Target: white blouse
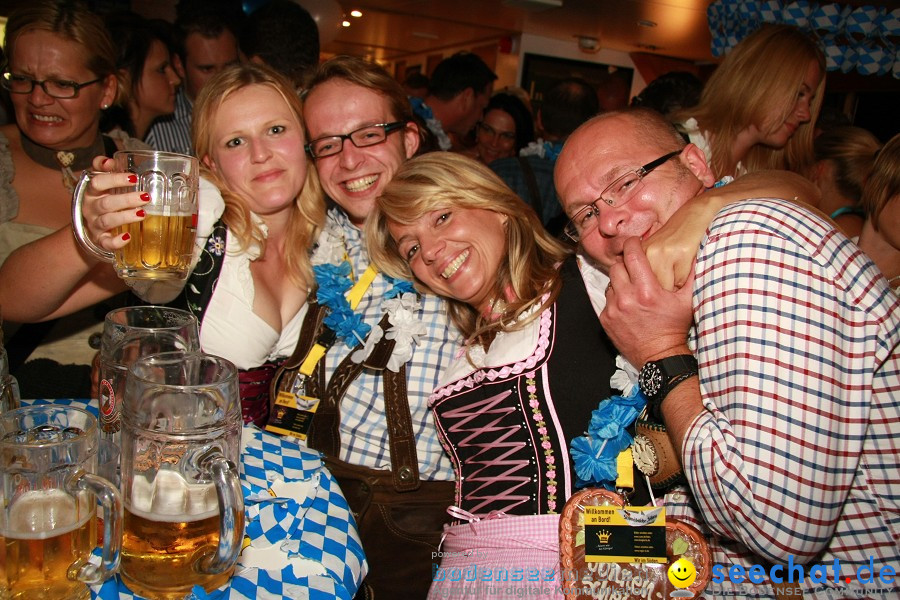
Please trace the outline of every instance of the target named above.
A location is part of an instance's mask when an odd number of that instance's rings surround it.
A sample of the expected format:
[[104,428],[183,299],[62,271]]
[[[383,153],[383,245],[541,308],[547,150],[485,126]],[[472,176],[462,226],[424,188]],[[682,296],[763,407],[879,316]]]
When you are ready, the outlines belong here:
[[[201,348],[205,352],[223,357],[232,362],[240,369],[257,367],[269,361],[292,354],[297,342],[307,305],[303,305],[292,319],[286,323],[281,332],[275,330],[252,310],[255,291],[249,263],[259,256],[259,248],[255,245],[244,252],[240,252],[237,237],[229,235],[224,258],[218,281],[202,321],[200,331]],[[201,179],[199,201],[198,229],[195,251],[195,260],[208,243],[214,225],[224,212],[225,204],[219,190],[209,181]]]

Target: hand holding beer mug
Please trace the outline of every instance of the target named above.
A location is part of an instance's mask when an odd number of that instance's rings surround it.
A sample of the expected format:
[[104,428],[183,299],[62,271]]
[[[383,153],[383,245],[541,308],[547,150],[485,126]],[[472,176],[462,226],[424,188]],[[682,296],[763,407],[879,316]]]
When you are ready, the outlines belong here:
[[123,408],[122,461],[122,487],[125,517],[122,557],[122,578],[131,590],[147,598],[181,599],[196,585],[200,585],[208,592],[228,582],[241,549],[244,527],[244,502],[238,474],[242,422],[236,367],[222,358],[200,353],[171,352],[141,358],[130,367],[126,385],[127,400]]
[[199,182],[199,162],[195,157],[157,151],[121,151],[113,154],[117,169],[131,174],[129,181],[134,188],[127,187],[111,191],[128,192],[139,192],[144,203],[139,210],[129,214],[143,213],[142,220],[125,223],[116,228],[117,235],[128,233],[128,243],[112,252],[99,247],[86,233],[83,215],[85,193],[93,178],[105,177],[109,180],[109,174],[85,171],[76,186],[73,201],[73,223],[76,237],[83,248],[100,259],[114,264],[118,276],[126,280],[184,280],[189,273],[196,231],[197,197]]
[[[118,491],[106,480],[92,473],[96,468],[98,441],[97,421],[90,413],[72,406],[40,405],[17,409],[0,416],[0,538],[3,550],[3,567],[0,571],[0,597],[57,600],[89,597],[90,591],[86,584],[100,583],[118,569],[122,531],[122,504]],[[103,550],[100,565],[87,562],[97,541],[96,498],[100,498],[103,508]]]

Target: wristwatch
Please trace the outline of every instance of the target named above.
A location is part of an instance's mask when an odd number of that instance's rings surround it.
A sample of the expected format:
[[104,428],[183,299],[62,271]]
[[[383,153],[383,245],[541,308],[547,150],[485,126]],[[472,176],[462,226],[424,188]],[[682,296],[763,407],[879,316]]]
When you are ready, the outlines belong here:
[[661,411],[661,404],[670,391],[683,381],[698,374],[698,362],[692,354],[684,354],[667,357],[660,360],[647,362],[640,370],[638,381],[640,390],[647,400],[648,413],[657,423],[663,423]]

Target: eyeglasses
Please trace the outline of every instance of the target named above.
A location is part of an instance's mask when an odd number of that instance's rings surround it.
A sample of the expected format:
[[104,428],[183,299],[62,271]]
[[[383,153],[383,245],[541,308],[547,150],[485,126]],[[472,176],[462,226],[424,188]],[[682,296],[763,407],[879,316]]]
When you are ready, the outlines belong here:
[[627,172],[617,178],[605,188],[599,197],[591,203],[581,208],[566,225],[564,231],[566,235],[577,243],[585,232],[596,226],[595,219],[600,213],[597,203],[601,201],[611,207],[621,207],[633,198],[642,188],[643,178],[651,172],[669,160],[681,154],[681,149],[664,155],[632,171]]
[[53,79],[37,80],[30,77],[7,72],[3,72],[0,82],[5,89],[12,93],[19,94],[30,94],[37,84],[48,96],[59,99],[69,99],[77,97],[81,88],[100,82],[104,77],[80,83],[74,81]]
[[315,159],[331,156],[340,153],[343,149],[343,141],[349,139],[355,147],[360,148],[376,145],[385,141],[388,135],[405,127],[406,122],[399,121],[395,122],[369,125],[353,131],[348,134],[323,137],[309,142],[306,146],[307,152]]

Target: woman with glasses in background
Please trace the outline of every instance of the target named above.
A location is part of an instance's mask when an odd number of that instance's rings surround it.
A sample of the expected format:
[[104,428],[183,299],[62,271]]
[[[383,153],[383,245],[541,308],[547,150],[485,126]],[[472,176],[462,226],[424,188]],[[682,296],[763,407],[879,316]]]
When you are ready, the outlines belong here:
[[[10,13],[6,28],[6,54],[9,64],[0,77],[0,82],[9,93],[16,122],[0,127],[0,265],[18,247],[59,231],[62,244],[70,243],[71,202],[73,186],[82,170],[90,168],[92,158],[99,154],[111,154],[121,148],[145,147],[141,142],[124,136],[115,141],[101,134],[99,125],[102,112],[114,102],[117,92],[114,44],[101,18],[79,3],[39,1],[26,4]],[[94,352],[87,342],[88,336],[102,326],[102,318],[89,313],[71,317],[53,326],[54,331],[48,332],[49,325],[18,336],[28,346],[18,346],[15,337],[10,341],[10,352],[49,359],[62,364],[89,365]],[[31,377],[19,375],[23,395],[36,396],[42,391],[31,387]],[[34,341],[46,335],[57,341],[32,354]],[[72,373],[53,379],[46,370],[34,381],[73,381]]]

